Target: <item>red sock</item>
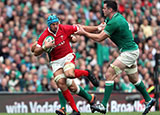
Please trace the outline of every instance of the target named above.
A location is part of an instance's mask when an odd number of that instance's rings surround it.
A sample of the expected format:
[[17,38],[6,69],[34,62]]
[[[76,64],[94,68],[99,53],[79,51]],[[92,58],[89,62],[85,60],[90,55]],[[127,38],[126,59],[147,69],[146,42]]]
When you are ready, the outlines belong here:
[[71,108],[77,112],[78,112],[78,110],[74,101],[73,97],[68,89],[67,90],[62,92],[63,94],[63,95],[67,101],[68,103],[71,107]]
[[75,77],[78,78],[84,76],[88,76],[89,74],[89,72],[85,70],[83,70],[75,69],[74,73],[75,71]]

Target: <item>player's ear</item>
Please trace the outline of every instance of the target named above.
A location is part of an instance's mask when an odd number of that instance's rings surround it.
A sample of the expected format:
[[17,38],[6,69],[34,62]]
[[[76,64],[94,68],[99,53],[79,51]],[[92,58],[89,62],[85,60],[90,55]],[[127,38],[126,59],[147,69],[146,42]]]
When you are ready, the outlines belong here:
[[112,8],[109,8],[110,13],[114,11]]

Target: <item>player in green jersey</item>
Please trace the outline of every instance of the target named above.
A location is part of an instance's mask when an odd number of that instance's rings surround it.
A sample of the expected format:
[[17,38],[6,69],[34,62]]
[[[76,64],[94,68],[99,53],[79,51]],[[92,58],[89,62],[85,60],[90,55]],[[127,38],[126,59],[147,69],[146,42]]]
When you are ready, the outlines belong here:
[[139,51],[138,46],[134,41],[132,34],[127,21],[126,20],[121,14],[117,12],[117,4],[115,1],[107,0],[108,1],[104,1],[103,12],[104,12],[104,16],[106,16],[106,25],[104,29],[104,30],[97,34],[91,33],[90,32],[89,27],[85,26],[79,25],[79,30],[78,34],[84,35],[98,42],[105,40],[106,38],[110,38],[118,47],[121,53],[120,54],[110,66],[107,71],[106,75],[105,90],[104,97],[101,103],[96,105],[91,106],[92,112],[93,112],[97,111],[105,114],[106,112],[106,106],[114,86],[114,80],[117,76],[119,74],[123,71],[125,71],[129,78],[130,82],[134,84],[136,88],[143,96],[147,104],[144,113],[143,111],[143,115],[147,114],[151,108],[155,103],[155,99],[151,98],[146,90],[146,89],[142,81],[138,76],[137,66],[136,61],[138,59],[139,55]]

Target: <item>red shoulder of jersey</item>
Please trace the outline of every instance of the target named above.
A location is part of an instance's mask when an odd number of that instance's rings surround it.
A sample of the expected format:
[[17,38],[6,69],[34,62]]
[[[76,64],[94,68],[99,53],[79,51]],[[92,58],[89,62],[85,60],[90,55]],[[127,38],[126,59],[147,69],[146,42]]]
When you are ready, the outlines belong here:
[[37,45],[38,43],[41,47],[42,46],[44,39],[50,34],[48,30],[48,29],[47,27],[43,33],[42,33],[38,39]]
[[59,24],[59,28],[61,29],[66,33],[67,33],[68,36],[71,36],[69,35],[74,34],[75,31],[76,33],[77,29],[78,31],[77,26],[73,25],[65,25]]

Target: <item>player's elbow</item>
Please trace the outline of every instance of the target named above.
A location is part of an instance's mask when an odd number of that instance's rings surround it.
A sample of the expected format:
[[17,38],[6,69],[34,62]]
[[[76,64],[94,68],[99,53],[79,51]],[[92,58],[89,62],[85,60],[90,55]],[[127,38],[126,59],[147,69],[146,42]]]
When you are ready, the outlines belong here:
[[31,47],[31,52],[34,53],[34,49],[32,48]]
[[43,49],[41,48],[35,48],[34,52],[34,56],[38,56],[42,54],[43,53]]
[[33,56],[39,56],[41,54],[39,52],[35,50],[33,54],[35,55]]
[[33,52],[34,56],[39,56],[39,54],[35,52],[34,53]]

